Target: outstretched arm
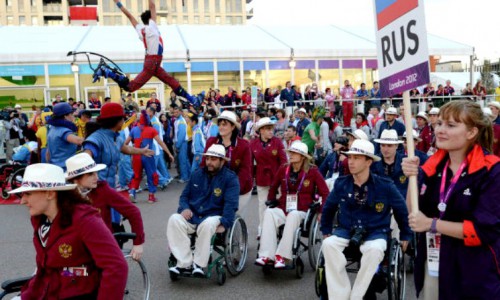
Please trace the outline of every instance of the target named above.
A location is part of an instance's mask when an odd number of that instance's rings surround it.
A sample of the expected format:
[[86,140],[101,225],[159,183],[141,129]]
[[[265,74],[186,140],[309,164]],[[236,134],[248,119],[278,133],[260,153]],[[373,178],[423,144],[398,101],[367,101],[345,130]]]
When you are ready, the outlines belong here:
[[[119,0],[113,0],[124,14],[125,14],[132,24],[133,27],[135,28],[138,23],[136,19],[133,16],[123,5]],[[150,5],[151,7],[151,2],[154,0],[150,0]],[[155,15],[156,17],[156,12]]]
[[151,18],[156,24],[156,14],[155,1],[153,0],[149,0],[149,9],[151,13]]

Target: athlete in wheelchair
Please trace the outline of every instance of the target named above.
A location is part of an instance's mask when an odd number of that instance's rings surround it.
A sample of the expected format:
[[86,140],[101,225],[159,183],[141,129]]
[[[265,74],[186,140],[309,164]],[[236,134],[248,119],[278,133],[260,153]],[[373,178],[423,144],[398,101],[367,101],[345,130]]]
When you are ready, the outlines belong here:
[[[392,240],[390,236],[391,209],[400,228],[401,249],[405,250],[412,235],[408,222],[408,213],[405,201],[392,181],[370,173],[370,164],[381,159],[374,155],[374,145],[364,140],[355,140],[348,152],[344,152],[349,157],[349,168],[352,175],[338,178],[324,206],[321,222],[321,230],[325,238],[323,242],[322,251],[324,258],[324,274],[329,295],[335,295],[335,299],[371,299],[376,298],[374,288],[369,288],[372,280],[379,269],[385,268],[386,272],[401,274],[399,269],[394,271],[391,266],[381,264],[385,257],[390,259],[388,264],[392,264],[396,254],[397,262],[401,263],[402,257],[399,244],[396,239]],[[348,261],[352,258],[359,261],[358,273],[352,291],[346,268]],[[393,287],[397,284],[398,291],[390,292],[389,300],[395,295],[401,296],[404,285],[404,279],[400,282],[389,282],[389,287]],[[332,231],[335,215],[337,211],[338,226]],[[343,251],[348,247],[350,251]]]
[[27,165],[12,161],[9,163],[7,163],[0,166],[0,188],[2,191],[1,195],[3,199],[9,199],[11,195],[9,193],[8,189],[13,190],[20,187],[21,185],[26,166]]
[[[226,277],[224,267],[224,262],[231,275],[237,275],[242,271],[245,263],[247,251],[247,230],[243,219],[237,216],[239,193],[239,184],[237,175],[224,165],[227,161],[225,148],[221,145],[211,145],[203,156],[206,156],[206,166],[194,172],[181,195],[179,203],[178,213],[172,215],[169,219],[167,227],[167,237],[171,252],[168,264],[171,279],[176,280],[180,277],[193,277],[210,278],[213,267],[216,267],[217,279],[220,285],[224,284]],[[213,251],[220,254],[216,257],[211,255]]]
[[[271,269],[295,269],[298,277],[302,276],[304,269],[304,265],[300,256],[303,252],[308,251],[311,265],[314,269],[321,242],[321,238],[318,229],[318,222],[320,215],[322,199],[326,199],[329,190],[322,176],[316,167],[310,164],[311,157],[308,153],[307,145],[299,141],[295,141],[288,150],[290,157],[290,164],[284,165],[278,170],[268,195],[268,207],[264,214],[258,257],[254,263],[263,267],[263,271],[268,274]],[[308,246],[300,240],[302,236],[309,237]],[[281,194],[280,199],[276,200],[279,187]]]

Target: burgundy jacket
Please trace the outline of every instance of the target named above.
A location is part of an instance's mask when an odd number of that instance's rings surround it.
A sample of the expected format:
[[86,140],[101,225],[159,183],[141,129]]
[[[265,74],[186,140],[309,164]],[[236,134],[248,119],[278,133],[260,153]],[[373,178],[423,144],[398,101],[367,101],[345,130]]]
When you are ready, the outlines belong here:
[[[42,247],[38,234],[38,230],[42,221],[41,216],[33,217],[31,221],[34,229],[33,241],[36,252],[36,260],[37,270],[33,278],[22,288],[21,299],[66,299],[86,295],[91,299],[107,300],[112,299],[123,299],[127,278],[128,267],[123,254],[111,233],[103,222],[96,209],[89,205],[79,204],[75,208],[72,218],[72,225],[64,229],[60,228],[60,213],[56,217],[51,226],[46,247]],[[83,267],[87,268],[88,276],[70,276],[62,274],[64,268],[75,267]]]
[[417,144],[416,149],[421,151],[425,153],[427,153],[431,146],[434,137],[434,133],[431,129],[431,125],[426,125],[422,130],[419,135],[419,137],[423,140]]
[[92,205],[99,211],[104,222],[112,233],[112,225],[111,208],[113,208],[127,219],[131,226],[131,231],[137,235],[133,242],[134,245],[142,245],[145,241],[145,236],[141,213],[139,209],[121,194],[114,189],[112,189],[106,181],[99,181],[97,187],[88,194],[89,199],[92,201]]
[[[249,144],[247,140],[241,138],[237,138],[235,147],[230,151],[226,151],[226,155],[227,157],[231,156],[231,160],[229,163],[229,168],[236,173],[239,179],[240,189],[240,195],[246,194],[251,191],[253,187],[252,166],[252,159]],[[219,139],[219,137],[212,137],[207,140],[205,149],[205,153],[209,147],[214,144],[222,144],[222,140]],[[205,158],[203,157],[200,167],[205,167]]]
[[260,138],[256,138],[250,141],[250,145],[252,156],[256,163],[255,170],[255,177],[257,186],[271,186],[276,173],[278,171],[279,167],[287,163],[287,158],[282,141],[278,137],[273,137],[267,144],[265,149]]
[[[450,195],[445,212],[442,219],[447,221],[463,223],[463,229],[464,239],[458,239],[445,235],[441,235],[441,242],[439,268],[439,300],[469,299],[500,299],[500,191],[500,160],[497,156],[486,153],[478,144],[467,155],[467,167],[460,177]],[[439,218],[438,204],[443,170],[448,157],[447,151],[439,150],[423,165],[423,179],[419,202],[420,209],[427,217]],[[417,233],[417,252],[414,275],[417,297],[423,286],[425,274],[424,268],[427,260],[425,233]],[[450,185],[451,173],[448,169],[446,187]]]
[[[317,193],[322,199],[321,207],[319,211],[321,212],[324,204],[329,194],[329,190],[324,179],[316,166],[311,166],[304,179],[302,187],[298,195],[298,200],[297,209],[300,211],[307,211],[311,203],[317,199],[314,198]],[[281,208],[286,214],[286,208],[287,182],[286,177],[287,169],[292,167],[288,164],[280,167],[275,177],[272,185],[269,191],[268,200],[276,200],[278,189],[280,187],[281,195],[279,199],[279,208]],[[298,176],[297,182],[294,186],[288,179],[288,193],[292,194],[296,193],[305,171],[301,171]]]

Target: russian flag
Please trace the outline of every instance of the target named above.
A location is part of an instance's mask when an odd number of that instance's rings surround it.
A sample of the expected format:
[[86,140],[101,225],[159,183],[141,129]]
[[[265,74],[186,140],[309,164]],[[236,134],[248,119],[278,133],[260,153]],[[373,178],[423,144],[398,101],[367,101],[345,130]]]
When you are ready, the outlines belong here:
[[412,10],[418,7],[418,0],[375,0],[376,11],[377,17],[377,25],[379,30],[403,15]]

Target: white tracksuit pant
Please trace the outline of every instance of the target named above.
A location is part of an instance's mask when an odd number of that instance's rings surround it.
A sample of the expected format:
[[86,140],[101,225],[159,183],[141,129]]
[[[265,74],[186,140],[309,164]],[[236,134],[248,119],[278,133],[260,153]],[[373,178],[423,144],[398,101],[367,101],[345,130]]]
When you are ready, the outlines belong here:
[[365,294],[379,265],[382,261],[384,257],[384,253],[387,247],[387,241],[384,239],[378,239],[364,242],[359,248],[362,254],[361,261],[361,265],[351,292],[351,286],[346,267],[347,262],[343,252],[345,248],[349,245],[349,240],[335,236],[331,236],[323,241],[322,250],[325,260],[325,269],[328,291],[330,297],[341,300],[361,300]]
[[257,186],[258,205],[259,217],[259,228],[258,226],[259,231],[259,235],[261,234],[262,230],[262,225],[264,217],[264,213],[267,207],[266,204],[265,204],[268,198],[268,195],[270,187],[268,186]]
[[[297,230],[306,216],[306,212],[296,210],[291,212],[286,217],[282,209],[278,208],[267,208],[264,213],[261,238],[260,241],[259,257],[267,257],[273,260],[275,259],[275,255],[279,255],[287,259],[292,259],[292,249],[296,230]],[[285,223],[282,238],[277,246],[277,236],[278,228]]]
[[[193,261],[201,267],[206,267],[210,256],[210,247],[211,239],[220,223],[220,216],[214,216],[206,218],[201,224],[197,225],[191,224],[180,214],[173,214],[169,219],[167,227],[167,238],[172,254],[177,258],[177,267],[182,268],[186,268],[192,265]],[[197,236],[195,244],[194,257],[190,247],[190,239],[188,235],[195,233],[196,232]]]

